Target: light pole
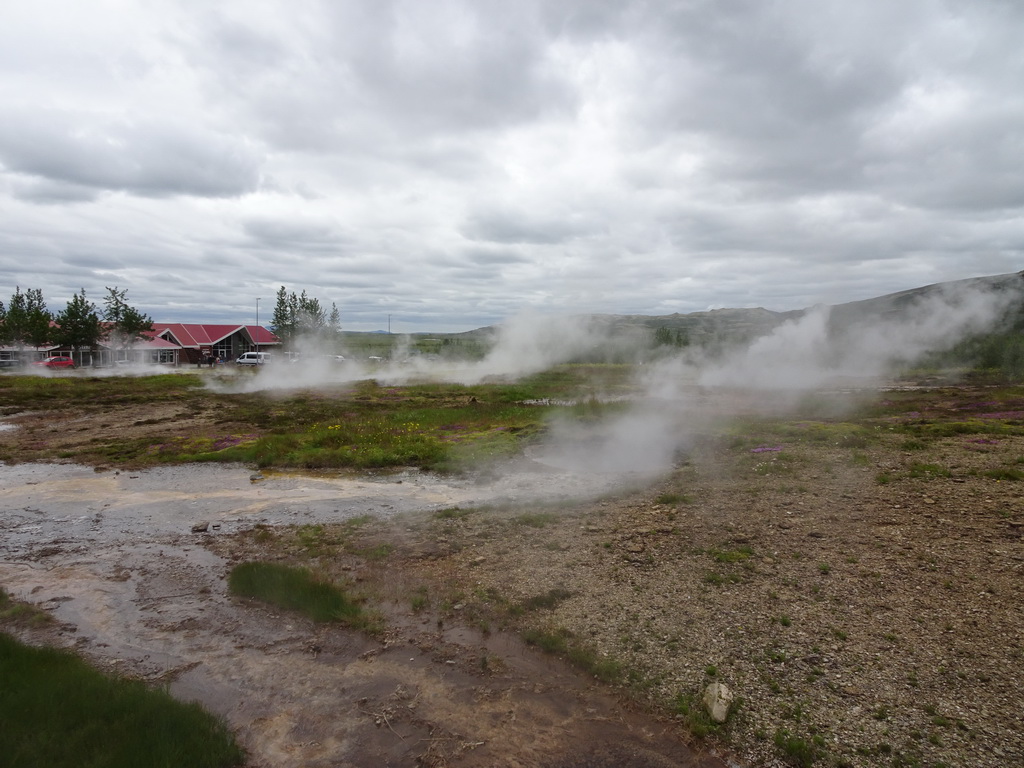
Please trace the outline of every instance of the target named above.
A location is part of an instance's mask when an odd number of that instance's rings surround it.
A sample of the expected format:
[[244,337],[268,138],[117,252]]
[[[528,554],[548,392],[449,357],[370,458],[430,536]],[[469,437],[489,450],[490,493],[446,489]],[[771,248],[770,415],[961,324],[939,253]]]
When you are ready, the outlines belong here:
[[[256,317],[255,344],[255,350],[258,356],[259,350],[258,332],[259,330],[259,306],[260,298],[256,298]],[[257,361],[259,359],[257,356]]]

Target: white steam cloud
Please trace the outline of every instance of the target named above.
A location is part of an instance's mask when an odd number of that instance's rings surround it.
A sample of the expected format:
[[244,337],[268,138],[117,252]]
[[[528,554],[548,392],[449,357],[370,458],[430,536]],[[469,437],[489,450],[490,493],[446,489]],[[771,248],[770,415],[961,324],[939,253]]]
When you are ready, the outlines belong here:
[[387,360],[360,359],[350,352],[341,361],[333,355],[324,355],[314,342],[299,349],[294,362],[288,362],[275,352],[275,362],[262,367],[253,375],[239,375],[210,385],[224,392],[247,392],[314,387],[371,379],[387,385],[399,385],[414,381],[444,381],[469,385],[489,380],[513,380],[546,370],[556,365],[600,353],[610,359],[635,359],[637,351],[644,348],[642,332],[614,333],[606,320],[590,317],[568,317],[522,314],[499,326],[494,343],[481,361],[446,360],[416,354],[408,337],[399,339]]
[[574,425],[557,425],[542,455],[544,461],[566,467],[587,468],[599,472],[664,472],[672,467],[676,459],[710,423],[742,413],[775,413],[793,406],[803,393],[858,381],[871,386],[898,366],[911,363],[928,353],[947,348],[970,335],[991,329],[1022,296],[1018,290],[997,292],[980,288],[940,288],[909,305],[879,317],[854,315],[849,308],[816,307],[798,319],[784,323],[769,334],[714,361],[686,354],[641,367],[641,394],[627,414],[586,430]]
[[[530,456],[545,465],[571,471],[621,475],[665,472],[712,422],[741,414],[790,409],[807,391],[875,385],[899,366],[951,345],[969,335],[990,329],[1021,297],[1019,290],[992,291],[982,287],[939,287],[916,299],[858,306],[816,307],[744,347],[710,356],[686,347],[677,356],[638,366],[637,393],[621,415],[588,425],[568,420],[553,422],[546,443],[531,450]],[[599,352],[609,359],[638,361],[650,344],[642,329],[626,335],[601,318],[522,315],[499,327],[493,348],[479,362],[454,361],[411,355],[399,345],[389,361],[346,360],[341,362],[311,353],[295,364],[271,364],[253,376],[238,375],[222,386],[232,391],[311,387],[371,378],[388,385],[427,380],[471,384],[493,379],[512,380]]]

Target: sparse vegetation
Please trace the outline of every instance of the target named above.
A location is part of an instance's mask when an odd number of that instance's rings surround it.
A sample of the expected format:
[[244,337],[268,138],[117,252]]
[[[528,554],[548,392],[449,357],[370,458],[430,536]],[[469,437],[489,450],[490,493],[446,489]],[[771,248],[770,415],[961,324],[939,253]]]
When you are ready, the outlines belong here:
[[[327,581],[359,580],[357,606],[381,598],[417,615],[416,624],[521,630],[530,643],[573,662],[700,732],[702,707],[678,710],[679,691],[720,680],[749,695],[750,706],[725,729],[708,728],[704,735],[754,759],[832,766],[952,765],[985,726],[1005,750],[1020,746],[1005,730],[1006,710],[990,697],[990,714],[958,723],[943,714],[898,706],[897,699],[866,692],[890,688],[910,696],[988,695],[977,683],[1004,675],[1013,685],[1024,656],[1007,634],[993,638],[991,626],[1014,629],[1021,589],[1000,566],[1019,553],[1020,533],[1015,484],[1021,479],[1024,397],[1018,387],[892,391],[834,424],[826,416],[751,420],[738,434],[707,432],[694,456],[671,475],[671,493],[627,492],[569,509],[539,504],[528,507],[448,507],[408,519],[253,530],[248,539],[287,562],[306,563]],[[217,423],[240,449],[253,434],[302,452],[306,444],[289,431],[289,419],[310,432],[303,408],[320,419],[419,400],[446,409],[455,393],[514,405],[525,392],[571,390],[574,376],[557,374],[541,382],[486,388],[352,386],[326,406],[310,393],[273,400],[243,396],[215,418],[243,409],[245,419]],[[93,444],[88,451],[110,464],[146,453],[141,443]],[[560,406],[527,407],[531,427],[512,434],[513,451],[543,431],[543,414]],[[190,435],[167,453],[167,461],[211,448],[215,441]],[[196,418],[210,425],[213,409],[195,399]],[[580,418],[601,419],[601,408],[574,407]],[[765,461],[794,471],[750,471]],[[155,420],[137,427],[171,429],[175,422]],[[496,670],[496,657],[483,655],[480,671]],[[463,444],[507,431],[486,428]],[[843,716],[824,723],[831,706]]]

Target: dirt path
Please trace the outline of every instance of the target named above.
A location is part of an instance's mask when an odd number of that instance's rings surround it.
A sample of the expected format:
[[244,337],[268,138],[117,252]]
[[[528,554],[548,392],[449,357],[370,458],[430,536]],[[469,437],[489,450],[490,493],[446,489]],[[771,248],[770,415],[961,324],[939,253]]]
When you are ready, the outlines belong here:
[[[225,577],[231,563],[204,546],[208,541],[255,525],[336,520],[370,511],[381,515],[457,500],[464,489],[413,477],[372,480],[273,477],[253,483],[241,467],[181,467],[129,473],[102,472],[71,466],[24,465],[0,468],[0,581],[12,595],[43,607],[60,622],[49,638],[76,648],[102,667],[169,685],[175,696],[199,701],[228,720],[256,766],[565,766],[719,766],[717,759],[695,755],[681,741],[678,727],[635,711],[576,672],[503,633],[479,633],[427,619],[395,620],[383,642],[337,628],[328,628],[227,597]],[[192,533],[191,527],[200,520],[211,525],[207,533]]]

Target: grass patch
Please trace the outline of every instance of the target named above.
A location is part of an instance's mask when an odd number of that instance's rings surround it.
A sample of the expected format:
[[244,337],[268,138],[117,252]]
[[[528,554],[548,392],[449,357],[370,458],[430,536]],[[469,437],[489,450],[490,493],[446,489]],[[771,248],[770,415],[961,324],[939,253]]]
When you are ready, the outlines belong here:
[[909,468],[909,476],[912,478],[946,478],[951,477],[952,473],[946,468],[933,463],[925,463],[913,462]]
[[463,509],[457,506],[443,509],[436,512],[433,515],[435,519],[444,520],[452,520],[463,519],[469,516],[474,511],[470,509]]
[[986,477],[1000,481],[1019,481],[1024,480],[1024,471],[1016,468],[1007,467],[986,470],[982,474]]
[[6,591],[0,586],[0,621],[10,622],[15,624],[28,625],[43,625],[53,623],[54,619],[50,614],[32,605],[11,599]]
[[523,631],[523,638],[526,643],[537,647],[547,653],[568,659],[573,665],[587,672],[603,682],[611,684],[617,682],[622,678],[623,670],[621,662],[607,657],[602,657],[591,647],[576,641],[572,633],[563,627],[551,629],[531,628]]
[[742,577],[734,573],[730,573],[722,574],[715,571],[708,571],[703,578],[704,582],[713,586],[723,586],[729,584],[738,584],[743,582]]
[[672,705],[672,710],[682,721],[687,730],[697,739],[703,739],[719,731],[725,725],[714,722],[703,703],[701,694],[694,692],[686,692],[678,695]]
[[785,729],[778,729],[774,736],[774,742],[786,763],[797,768],[809,768],[823,756],[824,740],[819,736],[814,736],[809,740],[794,734]]
[[558,604],[571,597],[572,593],[564,588],[556,587],[538,595],[533,596],[524,600],[521,604],[522,610],[539,610],[544,609],[549,610],[555,608]]
[[512,518],[513,524],[534,528],[543,528],[557,520],[557,516],[552,513],[526,513]]
[[0,765],[55,768],[88,766],[126,768],[194,766],[200,768],[242,765],[244,757],[225,724],[194,703],[177,702],[163,689],[149,689],[142,682],[106,677],[69,651],[28,647],[0,632],[0,746]]
[[731,549],[711,549],[708,553],[716,562],[723,563],[738,563],[743,562],[752,557],[754,553],[752,548],[746,545],[744,545]]
[[234,595],[252,598],[299,613],[317,622],[339,622],[358,628],[368,628],[369,620],[359,602],[353,599],[336,585],[313,575],[308,569],[265,562],[246,562],[233,567],[229,577],[229,590]]

